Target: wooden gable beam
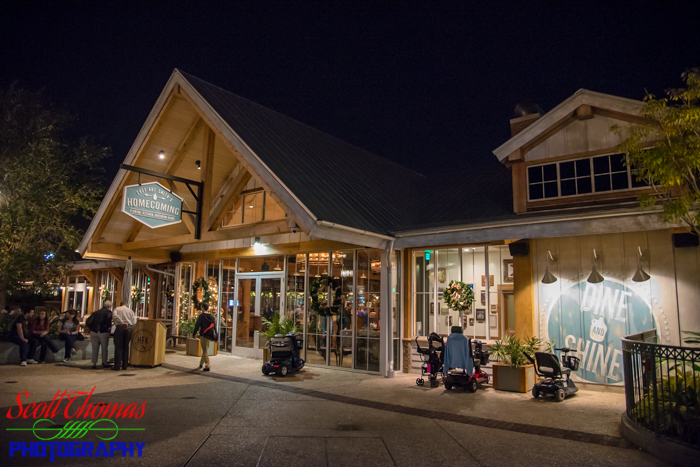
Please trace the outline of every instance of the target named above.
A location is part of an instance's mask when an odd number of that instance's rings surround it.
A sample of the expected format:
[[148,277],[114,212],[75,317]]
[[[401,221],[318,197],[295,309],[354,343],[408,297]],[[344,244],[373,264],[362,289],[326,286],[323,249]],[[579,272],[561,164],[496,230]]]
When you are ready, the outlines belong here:
[[624,121],[641,125],[644,125],[649,123],[648,121],[641,117],[620,112],[597,107],[593,107],[592,110],[594,114],[606,117]]
[[193,141],[204,124],[204,121],[198,116],[186,133],[181,143],[172,158],[165,171],[165,173],[172,175],[177,169],[184,158]]
[[212,186],[214,162],[214,151],[216,135],[208,125],[204,130],[204,134],[201,163],[201,180],[203,184],[201,192],[201,204],[202,208],[201,217],[201,223],[202,231],[207,231],[210,224],[210,209],[212,198]]
[[[226,148],[230,150],[233,154],[237,154],[239,152],[236,148],[216,126],[199,107],[189,95],[181,87],[179,96],[183,97],[189,102],[192,107],[199,115],[213,132],[218,135]],[[291,213],[292,211],[289,207],[271,188],[264,180],[260,178],[260,182],[267,193],[270,194],[284,212]],[[242,156],[238,161],[246,170],[252,174],[256,172],[252,166]],[[308,233],[305,229],[304,231]]]
[[204,231],[217,230],[227,213],[227,208],[235,202],[251,178],[253,176],[246,170],[242,168],[235,177],[229,179],[224,186],[225,190],[221,192],[219,197],[213,202],[210,211],[210,220],[209,225],[204,225]]
[[130,251],[163,247],[171,247],[194,243],[220,241],[250,237],[286,233],[290,231],[285,218],[281,220],[268,221],[252,224],[248,224],[232,228],[221,229],[216,231],[203,232],[201,240],[195,240],[193,235],[183,235],[160,239],[156,239],[127,243],[121,246],[124,251]]
[[81,274],[87,278],[87,279],[94,288],[95,285],[95,280],[93,271],[89,270],[79,270],[80,274]]
[[145,225],[140,222],[134,220],[134,224],[124,240],[124,243],[131,242],[135,241],[135,240],[141,230],[141,228]]
[[[190,234],[193,234],[195,230],[193,215],[188,213],[184,213],[181,217],[183,222],[187,228]],[[178,194],[177,187],[171,179],[166,181],[172,192]],[[195,211],[190,208],[186,201],[183,198],[183,209],[190,211]]]
[[129,251],[125,251],[120,244],[110,243],[93,243],[84,255],[85,258],[98,259],[125,260],[131,255],[135,260],[152,263],[159,263],[170,262],[170,253],[168,250],[155,248],[143,250],[140,250],[136,253]]
[[112,267],[106,269],[116,278],[119,283],[123,282],[124,274],[124,270],[120,268]]
[[[158,114],[153,124],[144,139],[133,160],[132,165],[137,165],[143,154],[144,149],[148,146],[151,138],[162,125],[165,115],[173,104],[175,98],[175,94],[172,89],[169,95],[161,110]],[[110,202],[105,212],[96,228],[92,238],[99,242],[105,228],[112,216],[116,207],[121,205],[122,193],[130,174],[126,174],[122,180],[116,192],[117,194]]]

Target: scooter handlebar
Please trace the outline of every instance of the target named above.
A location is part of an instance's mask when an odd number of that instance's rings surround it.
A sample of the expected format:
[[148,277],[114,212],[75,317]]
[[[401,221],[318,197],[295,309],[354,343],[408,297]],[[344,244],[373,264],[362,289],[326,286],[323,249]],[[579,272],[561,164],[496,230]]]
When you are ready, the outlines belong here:
[[562,347],[564,348],[557,348],[553,349],[556,351],[561,351],[565,353],[572,352],[572,349],[571,349],[567,347]]

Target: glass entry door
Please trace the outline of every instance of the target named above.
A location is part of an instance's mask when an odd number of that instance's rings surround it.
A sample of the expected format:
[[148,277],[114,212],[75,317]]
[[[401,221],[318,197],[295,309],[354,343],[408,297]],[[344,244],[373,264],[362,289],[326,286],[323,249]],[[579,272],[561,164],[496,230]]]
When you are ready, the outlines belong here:
[[281,274],[269,275],[254,275],[238,274],[236,286],[236,315],[235,346],[233,352],[246,356],[257,357],[261,356],[266,339],[259,334],[265,329],[262,323],[263,318],[271,320],[275,313],[279,313],[282,306],[283,293],[282,289],[283,283]]

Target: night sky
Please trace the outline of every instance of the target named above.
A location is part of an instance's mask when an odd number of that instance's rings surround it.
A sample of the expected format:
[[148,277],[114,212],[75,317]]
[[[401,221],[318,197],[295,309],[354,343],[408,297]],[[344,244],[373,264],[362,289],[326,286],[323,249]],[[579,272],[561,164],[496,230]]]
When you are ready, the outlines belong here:
[[43,89],[49,99],[70,109],[78,117],[77,130],[112,147],[114,155],[107,168],[110,179],[115,174],[174,67],[180,69],[426,175],[475,169],[494,162],[492,151],[510,137],[508,120],[519,100],[532,99],[547,111],[582,88],[641,100],[646,90],[656,93],[680,84],[680,73],[688,68],[700,66],[700,2],[581,2],[580,6],[554,2],[499,2],[497,7],[465,2],[256,2],[248,5],[238,2],[89,2],[67,1],[37,2],[0,0],[0,87],[17,80],[22,88]]

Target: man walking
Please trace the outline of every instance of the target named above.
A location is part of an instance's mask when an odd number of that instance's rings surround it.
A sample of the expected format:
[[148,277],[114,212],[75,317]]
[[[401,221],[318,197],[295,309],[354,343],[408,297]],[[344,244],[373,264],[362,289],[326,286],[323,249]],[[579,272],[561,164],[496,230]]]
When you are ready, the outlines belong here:
[[206,371],[210,371],[210,363],[208,353],[209,342],[218,340],[218,335],[216,329],[215,318],[207,312],[209,306],[203,303],[201,307],[202,311],[196,320],[193,336],[196,336],[198,331],[200,332],[201,351],[202,351],[199,367]]
[[132,333],[132,328],[136,323],[136,318],[133,311],[127,305],[124,301],[120,301],[120,306],[115,309],[113,313],[113,321],[115,326],[114,338],[115,350],[114,365],[113,370],[118,371],[121,369],[126,370],[128,365],[129,359],[130,342]]
[[18,313],[10,328],[9,339],[20,347],[20,365],[25,367],[28,363],[32,364],[37,363],[33,358],[39,343],[29,331],[29,322],[33,313],[32,309],[25,308],[21,313]]
[[109,339],[112,323],[112,301],[105,300],[102,308],[91,315],[86,323],[90,330],[90,336],[92,347],[92,368],[96,370],[99,349],[102,347],[102,364],[103,368],[108,368],[108,349]]

